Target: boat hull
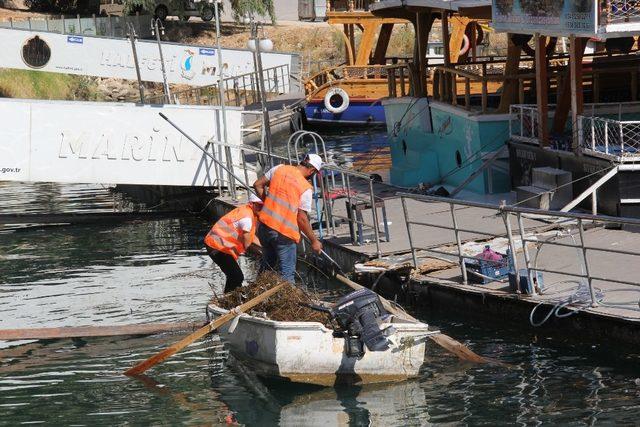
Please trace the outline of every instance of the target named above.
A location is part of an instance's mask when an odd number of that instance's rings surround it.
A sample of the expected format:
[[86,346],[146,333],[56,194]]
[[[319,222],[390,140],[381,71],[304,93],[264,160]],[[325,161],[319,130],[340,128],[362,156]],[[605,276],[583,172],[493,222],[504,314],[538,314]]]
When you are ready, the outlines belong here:
[[[405,98],[390,98],[383,101],[387,123],[387,131],[392,160],[391,175],[391,183],[403,187],[413,187],[423,184],[427,186],[445,185],[454,188],[463,183],[481,167],[485,158],[506,145],[509,133],[509,115],[481,115],[425,98]],[[508,164],[505,158],[502,166],[497,161],[465,186],[465,190],[478,194],[504,193],[510,190]]]
[[[294,382],[330,386],[338,384],[359,384],[376,383],[405,380],[416,376],[424,361],[426,336],[432,334],[425,323],[392,323],[397,332],[391,337],[398,345],[384,352],[366,352],[362,359],[346,356],[344,338],[333,337],[333,331],[316,322],[281,322],[262,319],[244,314],[239,317],[235,329],[228,323],[219,329],[220,338],[227,343],[232,354],[245,362],[255,370],[258,375],[266,377],[276,377]],[[228,311],[215,306],[208,306],[209,313],[214,317],[220,316]]]
[[335,114],[327,110],[324,105],[324,100],[313,100],[309,101],[305,108],[305,113],[308,123],[315,125],[337,124],[352,125],[360,125],[381,126],[386,124],[385,118],[384,109],[379,100],[370,99],[356,100],[350,100],[349,105],[345,111],[341,113]]

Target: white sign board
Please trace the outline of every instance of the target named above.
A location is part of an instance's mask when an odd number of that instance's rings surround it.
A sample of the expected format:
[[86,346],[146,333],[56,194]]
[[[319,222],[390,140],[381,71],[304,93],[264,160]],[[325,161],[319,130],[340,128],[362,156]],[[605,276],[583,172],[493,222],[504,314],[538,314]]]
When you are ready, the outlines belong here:
[[[218,107],[166,105],[162,107],[127,103],[97,103],[87,102],[14,100],[0,98],[0,181],[134,184],[196,186],[213,186],[219,170],[205,154],[157,114],[162,112],[203,146],[219,134],[217,124],[221,122],[221,111]],[[228,143],[235,145],[241,144],[242,110],[229,108],[226,112],[228,128]],[[239,164],[239,159],[234,159],[234,163]]]
[[[9,68],[126,79],[137,80],[131,43],[128,39],[105,38],[11,29],[0,29],[0,68]],[[210,47],[169,43],[162,43],[163,55],[169,83],[202,86],[213,84],[218,80],[218,50]],[[137,40],[136,47],[142,81],[163,83],[158,44],[154,41]],[[253,54],[250,50],[230,49],[222,49],[223,67],[223,74],[230,77],[254,72]],[[286,65],[291,69],[294,54],[272,53],[262,53],[263,69]]]

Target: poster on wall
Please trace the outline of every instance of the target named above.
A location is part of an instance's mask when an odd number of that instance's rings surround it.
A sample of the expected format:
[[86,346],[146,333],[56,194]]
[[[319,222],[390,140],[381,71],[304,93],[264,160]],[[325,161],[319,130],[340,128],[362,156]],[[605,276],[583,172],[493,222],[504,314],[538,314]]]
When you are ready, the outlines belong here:
[[564,35],[577,34],[590,35],[596,33],[596,2],[592,0],[493,0],[492,9],[492,26],[499,31],[522,33],[534,33],[538,32],[549,35]]
[[[126,39],[108,38],[0,28],[0,68],[20,69],[133,80],[137,78],[131,42]],[[179,44],[175,43],[162,43],[163,55],[168,83],[195,86],[213,85],[219,78],[217,49],[205,46]],[[156,41],[139,40],[135,43],[142,81],[162,83],[163,79],[158,45]],[[231,77],[249,73],[254,71],[253,53],[249,50],[237,49],[222,49],[223,75]],[[262,54],[263,69],[286,65],[291,68],[295,54],[266,52]],[[274,81],[267,81],[268,87],[275,86]]]

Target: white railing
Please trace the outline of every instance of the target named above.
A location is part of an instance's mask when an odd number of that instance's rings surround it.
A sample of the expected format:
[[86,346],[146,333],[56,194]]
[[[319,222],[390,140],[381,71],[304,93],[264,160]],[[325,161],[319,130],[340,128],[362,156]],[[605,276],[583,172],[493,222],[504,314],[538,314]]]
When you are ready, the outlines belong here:
[[633,22],[640,22],[640,2],[637,0],[609,0],[602,3],[602,16],[605,24],[611,24]]
[[[226,77],[223,81],[222,85],[226,105],[243,106],[254,104],[260,102],[258,86],[258,72],[252,72],[241,75]],[[190,88],[178,91],[171,91],[171,103],[181,105],[220,105],[220,95],[218,83],[209,85]],[[263,80],[265,84],[265,96],[267,100],[271,99],[285,93],[289,93],[291,88],[289,63],[263,69]],[[152,97],[146,97],[145,102],[149,104],[163,104],[165,97],[163,93]]]
[[[339,167],[330,162],[322,138],[317,134],[305,131],[298,131],[292,135],[293,151],[289,149],[286,157],[273,154],[258,148],[246,145],[230,144],[215,140],[210,140],[205,147],[200,147],[208,157],[216,161],[211,166],[211,174],[215,179],[214,185],[222,195],[226,190],[234,200],[238,200],[242,192],[249,196],[249,190],[244,184],[251,185],[270,165],[285,164],[296,164],[306,150],[302,151],[305,145],[304,136],[311,137],[312,149],[323,157],[327,163],[323,168],[322,177],[316,176],[313,181],[314,189],[315,210],[311,216],[318,223],[320,237],[336,236],[337,220],[346,221],[352,234],[357,230],[361,241],[364,229],[372,230],[378,257],[382,254],[380,244],[383,238],[388,242],[390,240],[385,208],[382,199],[375,195],[373,186],[374,180],[369,174]],[[343,194],[348,204],[364,203],[371,207],[371,222],[365,221],[361,214],[350,215],[348,210],[346,216],[340,215],[335,207],[331,195],[336,193]],[[383,231],[378,218],[377,209],[381,204]]]
[[[594,154],[607,156],[619,160],[640,160],[640,120],[630,120],[636,118],[640,118],[640,102],[625,102],[623,103],[593,103],[584,105],[583,112],[578,118],[577,127],[568,122],[564,132],[571,136],[573,129],[577,129],[580,148]],[[537,106],[533,104],[510,105],[510,138],[517,141],[521,141],[539,145],[538,116]],[[549,111],[553,111],[556,105],[549,105]]]
[[640,121],[623,121],[594,116],[590,117],[578,116],[581,123],[581,132],[580,143],[582,148],[596,154],[602,154],[616,158],[620,160],[635,160],[640,159]]
[[133,24],[137,35],[141,38],[147,38],[151,37],[151,30],[149,24],[151,17],[150,15],[141,15],[137,14],[130,16],[100,16],[92,15],[91,17],[69,16],[60,15],[59,18],[52,18],[46,17],[42,19],[34,18],[28,18],[24,20],[16,20],[10,19],[6,21],[0,21],[0,28],[23,29],[23,30],[53,32],[63,34],[73,34],[91,36],[118,37],[126,38],[128,30],[127,27],[128,23]]
[[509,122],[510,134],[511,139],[535,144],[539,144],[538,135],[538,111],[536,105],[519,104],[519,105],[510,105],[510,113],[511,117]]
[[[596,296],[597,292],[595,284],[603,282],[631,286],[640,288],[640,281],[636,278],[630,279],[620,271],[616,274],[615,269],[607,268],[607,263],[591,261],[607,256],[616,262],[618,258],[631,257],[627,262],[636,262],[640,257],[640,250],[626,250],[598,244],[593,237],[586,239],[586,225],[600,227],[640,226],[640,220],[636,219],[573,213],[556,212],[511,206],[497,206],[482,203],[439,197],[400,193],[414,266],[418,265],[417,252],[450,260],[455,259],[461,271],[462,282],[467,285],[469,271],[466,266],[470,259],[475,259],[464,252],[462,235],[481,236],[474,239],[488,240],[502,237],[506,237],[511,256],[511,271],[516,273],[514,279],[516,283],[514,291],[520,293],[520,274],[523,269],[529,283],[536,283],[536,273],[542,273],[558,276],[572,277],[578,282],[585,283],[588,290],[588,302],[593,307],[607,303]],[[559,269],[537,259],[543,245],[565,248],[579,255],[578,263],[583,265],[580,272],[574,269]],[[440,245],[436,247],[421,246],[413,231],[419,227],[425,227],[451,231],[454,238],[455,249],[448,250]],[[437,203],[449,205],[451,216],[450,222],[430,221],[413,204],[414,215],[410,215],[407,202]],[[491,229],[482,230],[475,226],[461,224],[459,211],[467,207],[483,209],[487,212],[482,218],[491,218]],[[557,224],[565,223],[564,229],[550,237],[542,232],[525,228],[525,221],[528,216],[553,222]],[[537,247],[533,253],[531,246]],[[515,256],[520,252],[522,257]],[[534,289],[533,293],[540,293]]]

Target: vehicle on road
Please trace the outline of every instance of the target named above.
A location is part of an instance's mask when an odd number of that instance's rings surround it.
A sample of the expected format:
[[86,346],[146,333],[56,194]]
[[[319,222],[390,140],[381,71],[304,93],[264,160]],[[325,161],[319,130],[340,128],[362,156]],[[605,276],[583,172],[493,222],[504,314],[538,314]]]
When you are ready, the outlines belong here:
[[[164,20],[171,16],[175,16],[185,21],[194,16],[200,17],[204,21],[211,21],[214,17],[214,10],[212,4],[212,0],[205,0],[197,2],[186,0],[182,2],[182,7],[178,8],[175,1],[167,0],[156,0],[153,5],[153,9],[148,11],[158,18]],[[104,16],[113,15],[120,16],[124,14],[124,7],[123,0],[101,0],[100,5],[100,14]],[[131,12],[141,12],[145,11],[141,6],[137,9]]]

